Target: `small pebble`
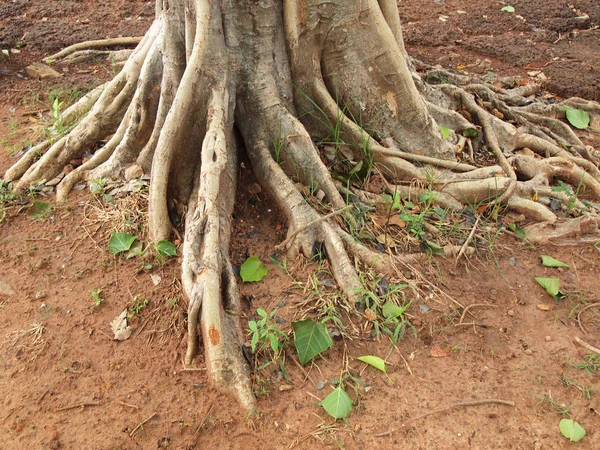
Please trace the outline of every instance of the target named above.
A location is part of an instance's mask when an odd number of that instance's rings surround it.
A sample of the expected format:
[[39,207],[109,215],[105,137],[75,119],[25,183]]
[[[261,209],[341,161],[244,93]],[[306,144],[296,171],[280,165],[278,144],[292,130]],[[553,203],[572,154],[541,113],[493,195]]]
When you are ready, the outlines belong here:
[[512,310],[508,310],[507,314],[512,317],[515,315],[514,311]]
[[551,341],[551,337],[550,336],[546,336],[545,339],[547,341]]
[[525,352],[527,355],[532,355],[533,353],[531,349],[526,349]]

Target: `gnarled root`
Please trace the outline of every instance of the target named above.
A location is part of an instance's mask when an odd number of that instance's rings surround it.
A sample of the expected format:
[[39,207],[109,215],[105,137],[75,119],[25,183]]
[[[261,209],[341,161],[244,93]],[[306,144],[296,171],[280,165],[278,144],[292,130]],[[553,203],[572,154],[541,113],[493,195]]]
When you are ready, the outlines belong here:
[[[63,113],[62,121],[73,128],[54,142],[40,142],[3,175],[5,181],[15,181],[17,190],[59,176],[57,199],[64,200],[75,183],[83,179],[150,175],[149,234],[153,240],[167,239],[185,221],[182,270],[183,288],[189,299],[187,365],[192,363],[202,339],[208,372],[217,385],[236,394],[247,409],[255,406],[241,349],[238,294],[229,255],[229,246],[238,159],[233,123],[240,132],[256,177],[288,221],[289,254],[310,257],[319,252],[329,259],[334,277],[352,304],[361,301],[357,260],[382,272],[417,261],[421,255],[378,252],[355,240],[344,228],[364,226],[360,212],[371,211],[384,190],[405,200],[427,195],[434,206],[456,211],[484,204],[506,207],[541,223],[525,227],[530,242],[555,242],[574,236],[587,241],[598,234],[597,204],[600,199],[600,155],[565,123],[562,105],[590,112],[594,126],[599,123],[600,105],[575,98],[554,106],[533,103],[527,98],[540,88],[533,83],[513,88],[513,80],[500,80],[504,87],[487,83],[485,79],[424,66],[406,57],[399,20],[392,0],[348,0],[343,2],[279,0],[216,2],[175,0],[157,3],[157,19],[129,57],[120,73],[111,81],[93,91]],[[96,148],[98,142],[106,142],[85,164],[62,176],[69,162]],[[342,177],[339,168],[365,169],[362,177]],[[446,245],[445,254],[462,256],[470,239],[461,247]],[[382,180],[379,191],[370,187],[369,176]],[[552,189],[560,181],[572,187],[572,192]],[[335,156],[321,157],[326,148],[333,148]],[[425,68],[428,72],[418,74],[414,67]]]

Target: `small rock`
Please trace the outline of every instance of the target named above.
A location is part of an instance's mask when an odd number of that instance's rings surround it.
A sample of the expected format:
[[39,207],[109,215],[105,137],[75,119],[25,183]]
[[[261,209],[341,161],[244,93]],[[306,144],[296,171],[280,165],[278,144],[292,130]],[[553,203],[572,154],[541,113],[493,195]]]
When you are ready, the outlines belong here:
[[65,177],[61,175],[63,174],[60,175],[45,183],[47,187],[54,187]]
[[513,267],[516,266],[516,258],[517,257],[513,256],[509,258],[508,262],[509,266]]
[[420,312],[424,314],[430,311],[430,308],[425,304],[419,304],[419,308]]
[[512,310],[508,310],[507,313],[507,315],[513,317],[515,314],[516,313]]
[[46,298],[46,293],[42,292],[43,291],[40,291],[36,292],[34,297],[36,301],[37,300],[38,300]]
[[527,355],[532,355],[533,353],[534,352],[530,349],[526,349],[525,352]]
[[546,336],[545,339],[547,341],[551,341],[551,336]]
[[284,384],[279,386],[279,391],[288,391],[293,389],[293,386],[291,385]]
[[125,171],[125,178],[128,180],[140,178],[144,173],[142,167],[138,164],[132,164],[132,165],[128,167]]
[[26,67],[25,71],[28,77],[33,78],[37,78],[41,79],[61,77],[60,73],[48,66],[42,63],[36,62]]
[[0,281],[0,296],[11,296],[16,294],[16,293],[10,284],[1,280]]
[[315,195],[315,197],[318,201],[322,202],[326,195],[324,191],[320,190],[318,190]]
[[315,382],[315,388],[318,390],[322,390],[325,386],[325,382],[323,381],[319,381]]

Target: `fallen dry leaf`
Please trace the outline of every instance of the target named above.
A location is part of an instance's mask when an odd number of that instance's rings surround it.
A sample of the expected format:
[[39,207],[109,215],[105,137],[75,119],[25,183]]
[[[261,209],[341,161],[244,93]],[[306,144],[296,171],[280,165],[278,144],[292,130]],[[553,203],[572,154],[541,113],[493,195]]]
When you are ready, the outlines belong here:
[[430,352],[430,356],[435,357],[447,357],[448,353],[439,345],[435,344],[431,347]]
[[365,312],[365,317],[370,321],[374,321],[377,317],[377,315],[370,309],[366,309]]
[[114,334],[114,339],[120,341],[126,340],[130,337],[132,332],[131,327],[127,325],[127,309],[126,309],[121,313],[110,323],[112,330]]
[[545,304],[539,304],[538,303],[537,308],[544,311],[549,311],[551,309],[551,305]]

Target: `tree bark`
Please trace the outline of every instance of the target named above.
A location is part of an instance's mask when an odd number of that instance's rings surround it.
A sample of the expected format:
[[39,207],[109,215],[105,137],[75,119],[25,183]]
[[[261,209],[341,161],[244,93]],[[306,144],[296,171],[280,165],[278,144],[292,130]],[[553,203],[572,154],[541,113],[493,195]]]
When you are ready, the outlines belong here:
[[[484,202],[514,209],[552,226],[559,219],[547,206],[553,198],[568,202],[566,194],[553,191],[548,185],[557,179],[587,189],[594,200],[600,199],[600,156],[594,148],[586,147],[565,123],[563,109],[544,110],[526,100],[539,87],[532,83],[523,87],[489,85],[484,78],[418,65],[407,56],[395,0],[157,0],[155,21],[114,80],[88,95],[63,114],[63,121],[73,128],[56,142],[42,142],[5,173],[4,178],[23,190],[35,182],[60,175],[66,165],[107,137],[111,138],[90,160],[64,177],[57,189],[57,199],[64,200],[76,181],[105,177],[120,178],[128,167],[135,166],[150,174],[149,229],[152,240],[170,239],[174,226],[170,217],[186,209],[181,283],[189,299],[189,337],[186,365],[197,355],[200,334],[211,378],[222,388],[236,394],[247,408],[255,407],[246,366],[242,358],[238,294],[228,253],[239,147],[244,147],[260,183],[289,221],[290,253],[311,257],[316,245],[324,248],[337,282],[351,302],[360,302],[361,284],[350,255],[380,270],[391,269],[404,255],[384,255],[355,240],[333,220],[318,220],[324,210],[339,211],[351,203],[353,213],[343,216],[346,223],[354,227],[363,209],[378,198],[360,182],[336,182],[315,141],[334,149],[337,159],[382,175],[388,192],[407,196],[430,191],[436,205],[451,209]],[[464,148],[494,154],[498,164],[485,167],[456,160]],[[589,206],[575,198],[574,210],[583,217],[572,231],[592,230],[597,220]],[[597,117],[600,105],[573,98],[560,105],[582,109]],[[538,226],[529,240],[548,238]],[[513,154],[524,147],[542,157]],[[417,183],[417,189],[407,189],[407,183]],[[244,142],[236,142],[236,128]],[[318,202],[313,199],[316,192],[323,193]],[[518,129],[500,116],[520,125]]]

